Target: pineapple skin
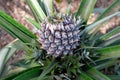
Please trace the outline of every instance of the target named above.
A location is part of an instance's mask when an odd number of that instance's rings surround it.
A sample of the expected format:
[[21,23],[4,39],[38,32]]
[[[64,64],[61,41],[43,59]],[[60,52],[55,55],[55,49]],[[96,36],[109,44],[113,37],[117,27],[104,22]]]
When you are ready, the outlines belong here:
[[39,43],[41,44],[43,49],[46,50],[48,55],[52,55],[56,57],[58,57],[64,55],[73,54],[73,50],[78,46],[79,39],[80,41],[79,32],[80,32],[78,26],[77,28],[77,23],[78,23],[76,19],[72,19],[72,17],[70,16],[65,15],[60,18],[54,19],[53,18],[54,22],[52,20],[50,23],[49,19],[45,19],[43,23],[41,23],[41,28],[37,31],[37,35]]

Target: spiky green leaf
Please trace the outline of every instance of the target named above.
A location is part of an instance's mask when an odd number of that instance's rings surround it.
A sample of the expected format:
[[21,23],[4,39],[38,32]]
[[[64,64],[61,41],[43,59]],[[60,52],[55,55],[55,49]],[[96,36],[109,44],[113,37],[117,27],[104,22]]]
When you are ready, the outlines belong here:
[[104,59],[115,58],[119,58],[120,56],[120,45],[115,45],[117,46],[113,46],[97,49],[99,50],[95,50],[100,54],[100,59]]
[[7,45],[3,48],[0,50],[0,76],[1,76],[3,72],[7,62],[15,52],[16,50],[16,48],[12,48],[12,47],[17,41],[16,40],[11,43]]
[[81,16],[81,19],[84,20],[85,24],[86,23],[90,15],[91,14],[95,4],[97,0],[81,0],[81,2],[78,10],[76,14],[76,17]]
[[117,27],[111,31],[100,37],[100,40],[106,40],[112,36],[120,32],[120,26]]
[[80,76],[77,77],[77,80],[95,80],[90,77],[90,76],[83,72],[81,72]]
[[36,67],[34,67],[23,71],[19,73],[12,75],[2,80],[29,80],[35,77],[39,76],[39,75],[41,72],[40,66]]
[[119,7],[120,3],[120,0],[114,0],[114,1],[102,14],[95,20],[97,21],[105,17],[114,13],[115,12],[119,11],[120,9],[120,5]]
[[[117,12],[113,14],[98,21],[88,26],[85,30],[85,32],[89,34],[94,33],[95,35],[96,31],[97,33],[100,27],[101,27],[100,24],[101,24],[113,17],[119,14],[120,14],[120,12]],[[92,35],[92,37],[93,37],[93,36]]]
[[47,13],[48,16],[49,14],[49,16],[54,14],[53,5],[53,0],[43,0],[44,6],[45,4],[45,9]]
[[46,16],[43,10],[39,4],[37,0],[26,0],[26,1],[32,12],[37,22],[39,22],[39,23],[43,21]]
[[26,18],[27,21],[31,24],[33,24],[31,25],[38,29],[40,28],[40,25],[35,21],[29,18]]
[[88,75],[92,77],[93,77],[94,80],[112,80],[97,70],[93,68],[90,68],[87,72]]
[[46,68],[40,75],[38,78],[38,80],[42,80],[46,74],[47,74],[58,64],[54,62],[54,59]]
[[0,27],[7,31],[7,32],[13,36],[13,37],[18,38],[22,41],[26,43],[30,43],[33,39],[36,39],[36,37],[33,33],[32,35],[32,32],[31,32],[25,28],[25,27],[18,23],[9,16],[3,12],[1,10],[0,13]]

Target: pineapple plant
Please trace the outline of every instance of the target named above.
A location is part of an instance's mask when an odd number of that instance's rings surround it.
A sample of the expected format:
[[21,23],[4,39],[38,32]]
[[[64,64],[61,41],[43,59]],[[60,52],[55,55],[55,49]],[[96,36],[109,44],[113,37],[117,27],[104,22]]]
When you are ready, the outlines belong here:
[[[29,6],[34,17],[35,17],[35,21],[29,18],[25,18],[33,25],[33,33],[26,29],[25,27],[18,23],[9,16],[0,10],[0,27],[5,30],[15,38],[15,40],[0,50],[0,61],[1,59],[0,68],[0,78],[3,80],[115,80],[120,78],[120,75],[105,75],[98,70],[100,70],[105,68],[116,64],[119,62],[120,52],[120,40],[119,36],[120,28],[118,27],[105,34],[103,34],[99,33],[99,29],[101,28],[101,24],[113,17],[119,15],[120,13],[119,11],[120,7],[115,8],[117,7],[120,3],[120,1],[118,0],[115,1],[105,10],[101,14],[93,23],[88,25],[87,23],[88,19],[94,8],[94,6],[97,0],[81,0],[81,2],[78,11],[74,13],[69,13],[69,9],[67,9],[66,14],[62,14],[57,12],[54,7],[53,5],[53,1],[51,0],[26,0],[26,2]],[[10,66],[6,65],[10,58],[14,55],[16,50],[24,50],[25,54],[22,60],[19,61],[11,64]],[[15,70],[11,69],[11,66],[17,67]],[[114,8],[116,11],[115,13]],[[108,14],[106,13],[111,12]]]

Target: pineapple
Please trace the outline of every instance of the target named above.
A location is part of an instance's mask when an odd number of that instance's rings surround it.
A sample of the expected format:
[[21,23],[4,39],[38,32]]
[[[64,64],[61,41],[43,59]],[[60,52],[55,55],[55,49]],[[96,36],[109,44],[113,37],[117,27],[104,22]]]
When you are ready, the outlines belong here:
[[64,15],[63,16],[54,18],[52,20],[54,21],[50,22],[52,21],[49,22],[49,19],[45,19],[41,25],[40,30],[39,29],[36,33],[38,38],[38,41],[42,44],[42,48],[48,52],[46,53],[52,55],[56,57],[69,54],[73,54],[73,49],[75,49],[78,45],[78,41],[80,40],[79,33],[80,32],[77,26],[79,21],[80,23],[81,21],[81,19],[77,20],[74,19],[73,21],[72,16]]

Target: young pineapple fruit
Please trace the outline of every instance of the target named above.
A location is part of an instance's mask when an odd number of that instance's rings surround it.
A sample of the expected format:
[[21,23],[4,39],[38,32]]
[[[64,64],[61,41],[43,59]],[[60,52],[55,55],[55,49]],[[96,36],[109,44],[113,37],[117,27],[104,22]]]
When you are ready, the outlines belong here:
[[78,23],[81,22],[81,19],[78,19],[78,20],[74,18],[73,20],[72,17],[72,16],[65,15],[61,15],[61,16],[50,17],[45,19],[41,25],[40,31],[39,29],[37,32],[38,40],[41,44],[43,49],[47,51],[47,54],[52,55],[56,57],[69,54],[72,54],[73,50],[74,49],[78,46],[78,42],[80,38],[79,36],[79,32],[80,32],[77,26]]

